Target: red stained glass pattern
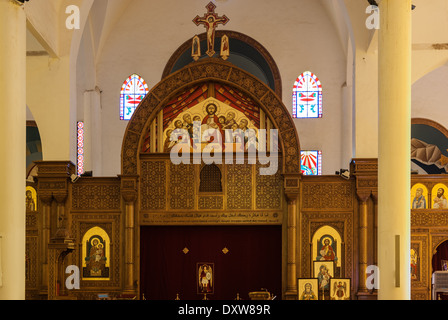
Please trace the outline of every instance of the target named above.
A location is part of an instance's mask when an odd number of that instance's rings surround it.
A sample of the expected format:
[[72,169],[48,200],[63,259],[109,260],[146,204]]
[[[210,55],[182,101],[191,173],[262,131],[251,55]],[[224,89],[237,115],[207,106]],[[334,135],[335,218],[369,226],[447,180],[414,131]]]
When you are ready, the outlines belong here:
[[320,81],[315,74],[308,71],[299,76],[294,84],[293,91],[293,118],[322,118],[322,86]]
[[82,175],[84,172],[84,122],[78,122],[77,125],[77,171],[78,175]]
[[142,101],[149,91],[148,85],[143,78],[136,74],[133,74],[124,82],[121,89],[120,100],[120,120],[130,120],[135,110]]
[[301,166],[302,174],[305,175],[321,175],[322,173],[322,155],[321,151],[301,151]]

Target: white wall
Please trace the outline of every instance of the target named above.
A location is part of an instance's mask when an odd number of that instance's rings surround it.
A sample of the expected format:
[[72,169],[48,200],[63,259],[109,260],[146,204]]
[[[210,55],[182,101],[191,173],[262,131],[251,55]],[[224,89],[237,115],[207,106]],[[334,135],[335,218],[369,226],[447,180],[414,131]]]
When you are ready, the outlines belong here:
[[444,65],[429,73],[414,83],[412,87],[412,118],[426,118],[437,122],[446,128],[448,128],[447,106],[448,100],[448,92],[447,88],[448,82],[448,66]]

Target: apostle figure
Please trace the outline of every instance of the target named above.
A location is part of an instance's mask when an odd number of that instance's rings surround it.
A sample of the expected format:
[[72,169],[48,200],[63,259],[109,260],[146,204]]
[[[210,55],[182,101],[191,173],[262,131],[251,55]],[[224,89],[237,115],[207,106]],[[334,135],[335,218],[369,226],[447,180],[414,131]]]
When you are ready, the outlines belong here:
[[229,56],[229,40],[227,36],[225,35],[224,35],[221,40],[221,57],[223,60],[227,60]]
[[424,196],[423,195],[423,189],[421,188],[417,188],[416,190],[416,194],[413,200],[412,205],[412,209],[425,209],[426,207],[426,200]]
[[197,35],[193,38],[192,47],[192,56],[195,61],[196,61],[200,58],[201,54],[200,41],[199,37]]
[[231,111],[230,110],[227,114],[226,119],[224,125],[224,129],[233,129],[233,125],[237,124],[236,123],[235,118],[235,112]]
[[170,152],[171,150],[177,142],[177,139],[173,140],[171,140],[171,135],[173,131],[172,129],[168,129],[166,133],[166,136],[164,144],[163,152]]
[[35,211],[36,205],[35,207],[35,202],[32,196],[32,192],[29,190],[27,190],[26,193],[26,209],[30,211]]
[[448,205],[446,197],[444,195],[444,190],[443,188],[439,188],[437,192],[437,197],[436,197],[432,200],[434,201],[433,208],[436,209],[444,209],[448,208]]

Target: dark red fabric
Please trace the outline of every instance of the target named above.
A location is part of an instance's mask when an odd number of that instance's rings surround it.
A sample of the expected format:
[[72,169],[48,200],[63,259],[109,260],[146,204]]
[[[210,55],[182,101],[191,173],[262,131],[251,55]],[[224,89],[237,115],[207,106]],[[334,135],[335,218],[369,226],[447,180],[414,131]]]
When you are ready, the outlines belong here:
[[446,241],[442,243],[437,247],[437,251],[433,256],[432,261],[432,265],[433,271],[442,271],[442,260],[448,260],[448,241]]
[[[433,255],[432,260],[432,266],[433,272],[436,271],[443,271],[442,266],[442,260],[448,260],[448,241],[445,241],[439,245],[436,250],[437,252]],[[437,298],[435,299],[448,300],[448,294],[444,293],[439,293]]]
[[[205,227],[141,227],[141,268],[141,293],[147,300],[174,300],[178,293],[181,300],[201,300],[203,295],[197,295],[197,275],[196,271],[197,263],[214,263],[214,294],[207,297],[213,300],[234,300],[238,292],[243,300],[249,300],[248,293],[265,287],[279,299],[281,295],[281,267],[282,263],[281,254],[281,226],[233,226],[221,227],[215,226]],[[222,251],[224,247],[230,249],[226,255]],[[188,248],[188,253],[181,252],[184,248]]]

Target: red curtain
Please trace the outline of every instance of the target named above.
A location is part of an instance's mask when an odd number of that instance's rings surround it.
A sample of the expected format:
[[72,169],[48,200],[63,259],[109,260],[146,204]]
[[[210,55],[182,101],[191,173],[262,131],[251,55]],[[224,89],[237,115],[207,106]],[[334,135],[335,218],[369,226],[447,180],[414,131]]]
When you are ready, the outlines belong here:
[[[266,288],[280,299],[282,278],[281,271],[281,226],[244,226],[238,227],[232,226],[220,227],[216,226],[210,227],[189,226],[185,227],[141,227],[141,267],[141,293],[149,300],[174,300],[178,293],[181,300],[200,300],[204,296],[197,293],[197,263],[214,263],[214,294],[206,296],[212,300],[233,300],[239,294],[242,299],[249,300],[248,293]],[[226,254],[222,251],[225,247],[230,251]],[[187,254],[182,251],[188,249]]]
[[[444,241],[444,242],[440,244],[437,248],[437,252],[433,255],[432,260],[432,264],[433,272],[436,271],[443,271],[442,266],[442,260],[448,260],[448,241]],[[439,293],[438,299],[444,300],[448,300],[448,294],[444,293]]]
[[442,243],[437,247],[437,251],[433,256],[432,261],[432,265],[433,271],[442,271],[442,260],[448,260],[448,241],[446,241]]

